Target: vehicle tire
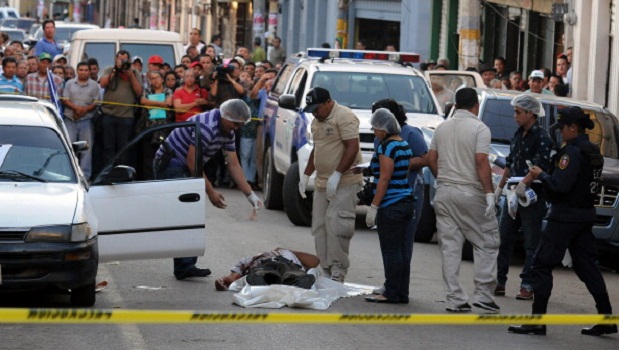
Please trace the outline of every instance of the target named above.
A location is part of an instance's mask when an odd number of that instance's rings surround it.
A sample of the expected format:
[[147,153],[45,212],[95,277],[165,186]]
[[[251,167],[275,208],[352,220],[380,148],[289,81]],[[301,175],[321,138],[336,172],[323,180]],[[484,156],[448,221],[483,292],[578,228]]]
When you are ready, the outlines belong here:
[[95,283],[94,281],[84,286],[72,289],[70,293],[70,302],[72,306],[79,307],[89,307],[94,305],[96,300],[95,293]]
[[292,223],[297,226],[311,226],[312,214],[312,198],[311,194],[307,194],[307,198],[302,198],[299,192],[299,186],[298,186],[300,179],[298,162],[294,162],[289,168],[284,179],[283,192],[283,196],[284,208],[287,216]]
[[467,240],[466,240],[463,246],[462,255],[462,260],[467,261],[474,261],[473,247],[471,243]]
[[430,195],[430,185],[424,185],[424,201],[421,216],[418,223],[417,228],[414,239],[415,242],[426,243],[430,242],[436,230],[436,217],[434,209],[430,204],[431,200]]
[[282,186],[283,188],[283,176],[277,173],[273,161],[272,146],[267,145],[264,156],[263,175],[263,195],[265,208],[273,210],[283,209]]

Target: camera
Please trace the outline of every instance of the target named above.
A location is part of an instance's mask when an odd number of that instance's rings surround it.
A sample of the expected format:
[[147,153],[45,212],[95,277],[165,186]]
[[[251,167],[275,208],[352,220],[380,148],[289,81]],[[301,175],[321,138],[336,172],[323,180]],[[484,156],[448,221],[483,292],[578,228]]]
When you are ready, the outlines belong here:
[[121,63],[121,65],[119,69],[120,72],[124,72],[130,70],[131,68],[131,62],[128,60],[122,60]]
[[231,74],[235,71],[233,66],[225,65],[218,65],[215,69],[216,75],[216,79],[221,80],[226,80],[227,78],[226,74]]

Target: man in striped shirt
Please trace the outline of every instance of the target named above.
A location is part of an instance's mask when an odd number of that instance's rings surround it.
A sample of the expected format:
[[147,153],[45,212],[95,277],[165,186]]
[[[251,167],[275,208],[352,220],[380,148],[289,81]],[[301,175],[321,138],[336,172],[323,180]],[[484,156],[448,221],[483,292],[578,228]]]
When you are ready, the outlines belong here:
[[[250,119],[250,110],[246,103],[239,99],[232,99],[223,103],[220,108],[192,116],[187,121],[200,123],[200,147],[202,154],[202,164],[204,164],[220,150],[224,151],[228,170],[238,187],[246,196],[251,205],[256,209],[262,208],[262,202],[252,190],[245,178],[236,153],[234,131]],[[196,173],[195,164],[196,150],[194,128],[176,128],[168,137],[159,149],[155,157],[154,164],[157,179],[180,178],[191,176]],[[205,277],[210,275],[210,270],[196,268],[197,257],[174,258],[174,273],[177,279],[182,280],[192,277]],[[202,168],[201,173],[205,182],[206,192],[212,204],[216,207],[222,209],[226,208],[225,198],[220,192],[216,191],[208,179]]]

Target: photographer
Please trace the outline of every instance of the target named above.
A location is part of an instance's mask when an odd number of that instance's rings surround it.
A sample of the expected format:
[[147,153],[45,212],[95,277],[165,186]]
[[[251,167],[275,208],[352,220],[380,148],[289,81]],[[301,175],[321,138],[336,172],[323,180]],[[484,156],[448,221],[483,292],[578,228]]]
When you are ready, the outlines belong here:
[[[103,136],[103,164],[108,163],[111,159],[130,139],[133,133],[134,117],[134,106],[139,96],[141,96],[143,90],[141,74],[133,69],[131,69],[130,56],[129,52],[121,49],[116,55],[115,67],[106,67],[100,80],[100,86],[105,89],[103,97],[104,102],[102,108],[103,115],[101,119]],[[121,163],[127,164],[128,159],[121,159]]]
[[210,94],[210,100],[214,102],[216,109],[224,102],[230,99],[238,98],[242,99],[247,93],[241,84],[239,79],[242,64],[239,62],[238,58],[233,58],[227,65],[225,64],[220,65],[215,68],[213,85],[212,83]]

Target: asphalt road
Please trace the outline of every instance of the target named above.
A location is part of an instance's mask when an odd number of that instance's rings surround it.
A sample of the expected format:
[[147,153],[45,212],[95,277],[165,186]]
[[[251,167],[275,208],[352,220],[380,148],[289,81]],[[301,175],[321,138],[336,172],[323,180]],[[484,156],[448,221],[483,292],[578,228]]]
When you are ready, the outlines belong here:
[[[546,337],[507,334],[506,326],[417,326],[395,325],[239,325],[235,324],[195,325],[54,325],[2,324],[0,328],[0,349],[242,349],[437,349],[619,349],[619,336],[595,338],[580,335],[580,326],[550,326]],[[256,221],[250,221],[251,208],[240,191],[224,190],[229,208],[222,210],[207,206],[207,240],[206,256],[199,259],[198,265],[213,270],[212,277],[190,281],[178,281],[172,276],[172,259],[100,264],[98,280],[109,283],[97,296],[96,307],[115,309],[200,310],[235,312],[265,312],[270,310],[246,310],[232,303],[232,292],[216,292],[214,286],[215,277],[228,273],[229,269],[239,258],[278,247],[314,252],[310,228],[293,226],[282,211],[261,210]],[[415,244],[411,280],[411,304],[373,304],[365,302],[361,296],[337,300],[326,312],[341,313],[402,313],[445,314],[445,308],[440,256],[436,243]],[[383,282],[383,269],[376,232],[363,227],[363,215],[360,211],[356,233],[351,244],[351,265],[347,282],[378,286]],[[570,269],[558,269],[555,273],[555,288],[549,307],[549,312],[564,314],[595,313],[594,303],[584,286]],[[68,307],[68,296],[43,294],[0,295],[0,307]],[[496,298],[504,314],[530,313],[531,301],[517,301],[519,265],[513,265],[509,278],[506,297]],[[619,307],[619,274],[603,271],[616,311]],[[463,261],[460,275],[464,285],[471,294],[473,289],[472,263]],[[313,310],[283,308],[272,312],[317,312]]]

